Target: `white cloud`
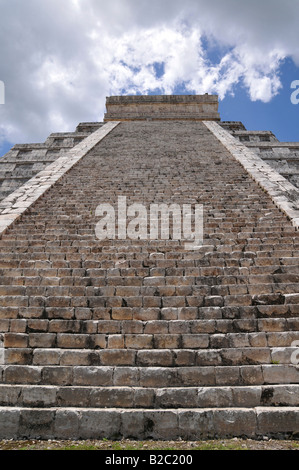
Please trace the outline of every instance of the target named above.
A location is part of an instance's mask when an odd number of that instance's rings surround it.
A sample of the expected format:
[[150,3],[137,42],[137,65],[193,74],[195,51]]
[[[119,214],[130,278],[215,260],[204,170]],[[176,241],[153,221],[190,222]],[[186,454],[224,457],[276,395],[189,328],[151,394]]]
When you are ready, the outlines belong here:
[[[80,120],[102,120],[106,96],[114,94],[146,93],[157,90],[161,93],[172,94],[180,85],[189,93],[217,93],[222,100],[238,84],[245,86],[251,99],[267,102],[279,92],[281,86],[279,72],[282,61],[287,56],[292,57],[299,65],[298,36],[299,2],[292,0],[225,0],[150,0],[62,0],[0,0],[1,15],[0,22],[0,79],[5,82],[6,104],[0,106],[0,139],[16,142],[43,141],[50,132],[72,130]],[[213,45],[219,57],[212,64],[206,50],[206,42]],[[163,64],[163,74],[157,74],[156,64]]]

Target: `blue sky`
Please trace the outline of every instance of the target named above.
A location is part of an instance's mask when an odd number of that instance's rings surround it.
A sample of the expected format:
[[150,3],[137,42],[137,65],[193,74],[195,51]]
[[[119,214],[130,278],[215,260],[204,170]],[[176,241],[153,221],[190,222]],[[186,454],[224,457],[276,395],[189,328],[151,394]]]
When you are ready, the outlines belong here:
[[222,120],[241,120],[249,130],[271,130],[281,141],[299,141],[299,105],[291,104],[291,83],[299,78],[299,0],[202,0],[109,0],[42,0],[0,0],[0,79],[5,85],[5,104],[0,104],[0,155],[4,154],[16,143],[43,142],[51,132],[73,131],[79,122],[103,120],[106,96],[125,94],[218,94],[220,102],[219,110]]
[[291,84],[295,79],[299,80],[299,69],[289,57],[282,66],[280,71],[282,87],[276,96],[273,97],[269,102],[265,103],[261,101],[251,101],[244,87],[238,86],[234,97],[227,96],[220,102],[219,109],[222,120],[241,120],[248,130],[269,130],[273,132],[280,141],[293,142],[299,142],[299,105],[292,104],[291,99],[291,94],[295,91],[291,88]]

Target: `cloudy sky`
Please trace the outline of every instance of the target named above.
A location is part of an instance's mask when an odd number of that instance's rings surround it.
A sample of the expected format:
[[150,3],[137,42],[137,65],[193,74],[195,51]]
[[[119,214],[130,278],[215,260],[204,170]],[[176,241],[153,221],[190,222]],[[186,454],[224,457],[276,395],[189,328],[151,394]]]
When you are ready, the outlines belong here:
[[5,104],[0,104],[0,156],[16,143],[43,142],[51,132],[74,131],[77,124],[84,121],[102,121],[106,96],[124,94],[218,94],[220,99],[220,112],[223,120],[241,120],[249,129],[272,130],[280,140],[299,141],[299,105],[291,104],[292,82],[299,79],[299,0],[70,0],[0,0],[0,80],[5,84]]

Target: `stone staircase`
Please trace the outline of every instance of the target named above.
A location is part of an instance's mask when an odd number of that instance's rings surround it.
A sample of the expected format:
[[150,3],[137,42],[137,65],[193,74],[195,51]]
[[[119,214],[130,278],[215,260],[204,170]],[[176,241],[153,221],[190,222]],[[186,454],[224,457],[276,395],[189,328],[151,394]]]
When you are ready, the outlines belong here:
[[75,132],[63,133],[53,133],[48,137],[44,143],[17,144],[5,155],[0,160],[0,201],[19,188],[41,171],[79,143],[83,141],[87,136],[101,127],[104,123],[80,123],[77,127]]
[[227,122],[221,122],[220,125],[232,135],[234,136],[236,140],[241,142],[247,147],[251,149],[264,161],[293,185],[299,189],[299,142],[280,142],[271,131],[250,131],[246,130],[243,124],[239,122]]
[[[84,439],[88,438],[187,439],[245,436],[299,437],[299,370],[290,358],[296,353],[295,341],[299,341],[299,232],[202,122],[167,121],[122,122],[43,196],[0,239],[0,328],[4,349],[4,360],[0,370],[0,438]],[[97,206],[102,203],[116,205],[118,196],[126,196],[128,203],[204,204],[204,245],[198,251],[186,251],[183,242],[172,240],[96,240],[95,231]]]

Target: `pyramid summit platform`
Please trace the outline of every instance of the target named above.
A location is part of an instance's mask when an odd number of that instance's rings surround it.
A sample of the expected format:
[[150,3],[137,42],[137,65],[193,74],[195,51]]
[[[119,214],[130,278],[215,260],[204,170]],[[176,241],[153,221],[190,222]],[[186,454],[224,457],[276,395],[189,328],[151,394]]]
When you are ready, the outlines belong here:
[[[197,96],[130,96],[108,98],[104,122],[79,124],[75,132],[51,134],[44,144],[18,144],[0,160],[1,187],[0,218],[0,439],[133,439],[192,440],[234,437],[299,437],[299,237],[299,143],[280,143],[270,131],[249,132],[239,121],[222,122],[218,113],[218,98],[213,95]],[[183,239],[97,238],[95,229],[99,219],[97,208],[101,205],[116,206],[119,197],[126,197],[128,205],[149,208],[153,204],[179,206],[201,204],[204,210],[202,245],[188,251]]]

